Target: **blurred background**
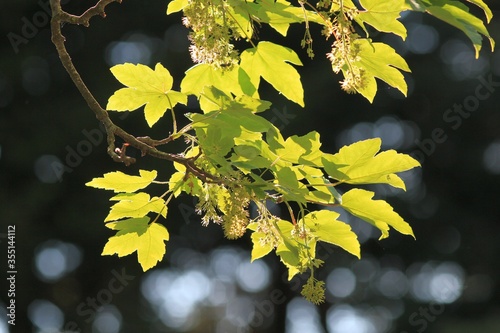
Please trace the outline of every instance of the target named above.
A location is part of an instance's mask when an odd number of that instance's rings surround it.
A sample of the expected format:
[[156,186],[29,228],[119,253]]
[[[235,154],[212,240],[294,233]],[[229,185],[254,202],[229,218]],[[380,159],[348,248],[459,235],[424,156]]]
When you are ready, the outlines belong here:
[[[292,27],[287,39],[264,27],[259,28],[260,39],[274,38],[296,49],[305,64],[300,69],[306,93],[306,110],[265,89],[261,95],[274,103],[266,116],[288,136],[316,130],[322,134],[323,150],[334,153],[345,144],[372,137],[382,137],[383,147],[411,154],[422,162],[423,168],[403,174],[408,191],[395,191],[385,186],[372,187],[412,224],[417,240],[392,232],[390,239],[378,241],[379,233],[366,224],[343,214],[342,220],[351,224],[363,245],[361,261],[332,246],[321,246],[317,253],[326,263],[319,273],[327,287],[327,302],[317,307],[301,299],[300,286],[306,277],[300,276],[287,283],[285,269],[274,254],[250,264],[250,235],[238,241],[226,241],[218,226],[202,227],[191,198],[180,198],[170,204],[167,225],[171,236],[163,262],[144,274],[133,255],[123,258],[99,255],[112,232],[102,224],[108,212],[110,193],[86,187],[85,182],[116,169],[133,174],[139,169],[159,169],[161,179],[168,180],[172,167],[145,156],[129,167],[114,163],[107,155],[101,128],[63,69],[50,39],[48,0],[0,1],[1,50],[0,55],[0,239],[2,276],[0,302],[0,332],[87,332],[98,333],[161,332],[412,333],[500,332],[500,51],[491,53],[486,39],[479,58],[475,60],[472,46],[463,33],[422,14],[405,15],[402,19],[409,32],[405,42],[398,37],[373,33],[372,38],[390,43],[408,62],[413,72],[406,76],[409,86],[408,98],[379,81],[379,91],[372,105],[361,96],[344,94],[324,55],[330,45],[318,34],[315,43],[316,60],[310,62],[300,44],[304,27]],[[127,0],[109,5],[106,19],[92,18],[91,27],[64,26],[68,50],[87,85],[102,105],[120,85],[112,76],[108,67],[125,62],[165,65],[174,76],[176,89],[185,70],[191,66],[185,29],[180,23],[180,13],[166,17],[167,0]],[[7,243],[8,225],[16,226],[16,327],[7,324]],[[111,116],[128,131],[140,136],[165,137],[171,123],[166,116],[150,131],[140,111]],[[500,4],[488,1],[496,16],[487,27],[494,38],[500,41]],[[80,14],[95,1],[65,1],[68,12]],[[485,17],[475,7],[473,13]],[[179,114],[191,108],[177,109]],[[165,147],[175,152],[179,147]]]

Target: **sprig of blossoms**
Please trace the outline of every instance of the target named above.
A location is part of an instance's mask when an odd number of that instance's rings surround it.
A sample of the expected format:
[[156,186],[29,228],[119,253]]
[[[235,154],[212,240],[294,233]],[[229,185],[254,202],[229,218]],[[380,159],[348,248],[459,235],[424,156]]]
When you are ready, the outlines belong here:
[[236,239],[241,237],[245,234],[249,221],[248,207],[250,200],[249,194],[244,187],[235,184],[229,191],[230,195],[225,197],[223,209],[224,213],[222,226],[224,231],[224,235],[229,239]]
[[336,74],[342,70],[344,76],[344,80],[340,82],[342,89],[349,93],[355,93],[359,87],[363,86],[363,69],[353,64],[360,59],[358,58],[359,48],[352,42],[359,38],[359,35],[355,33],[352,25],[352,21],[358,13],[356,8],[342,8],[341,12],[336,13],[335,17],[332,22],[332,25],[323,30],[323,34],[334,37],[335,41],[333,42],[331,52],[327,53],[327,57],[332,64],[332,69]]
[[318,305],[325,301],[325,283],[316,279],[311,275],[308,279],[306,283],[303,287],[301,293],[302,296],[312,303]]
[[230,67],[238,61],[238,53],[231,41],[231,40],[240,38],[236,24],[227,14],[227,3],[221,0],[217,1],[205,0],[191,0],[184,10],[183,24],[192,30],[188,36],[192,44],[189,50],[193,61],[197,63],[205,63],[212,64],[220,68],[225,68]]

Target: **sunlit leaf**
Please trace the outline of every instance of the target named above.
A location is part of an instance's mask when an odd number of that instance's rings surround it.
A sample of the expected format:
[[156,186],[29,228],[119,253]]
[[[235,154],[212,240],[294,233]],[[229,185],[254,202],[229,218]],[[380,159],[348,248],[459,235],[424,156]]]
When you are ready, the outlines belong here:
[[399,153],[394,150],[390,150],[379,153],[382,141],[378,138],[374,138],[357,142],[341,148],[337,154],[331,155],[324,155],[323,162],[325,170],[329,176],[342,182],[353,184],[368,184],[381,183],[390,185],[398,188],[405,189],[405,185],[402,179],[395,174],[395,173],[409,170],[420,165],[418,161],[408,155]]
[[138,190],[146,187],[153,182],[157,175],[157,170],[150,171],[144,170],[139,170],[140,176],[133,176],[122,173],[124,172],[117,171],[104,174],[102,178],[95,178],[91,181],[85,184],[88,186],[103,189],[112,190],[116,193],[121,192],[134,192]]
[[282,93],[285,97],[298,104],[304,107],[303,97],[304,93],[300,80],[300,76],[295,68],[287,62],[297,65],[303,65],[294,50],[270,42],[262,41],[256,47],[248,49],[242,52],[240,65],[249,76],[253,86],[258,87],[261,77],[271,84],[276,90]]
[[360,258],[360,245],[356,235],[348,224],[337,220],[337,218],[341,215],[333,211],[325,210],[321,210],[310,213],[304,216],[303,221],[310,230],[311,233],[316,236],[319,240],[339,246],[348,252]]
[[274,152],[280,159],[294,163],[302,163],[306,165],[312,165],[317,166],[321,165],[321,158],[323,154],[320,150],[321,144],[318,133],[314,131],[302,136],[295,135],[288,138],[278,146],[274,145],[273,144]]
[[155,223],[149,224],[149,217],[134,218],[116,222],[107,223],[106,226],[113,230],[118,230],[115,236],[110,237],[103,250],[102,255],[112,255],[116,254],[121,257],[137,252],[138,260],[143,270],[146,271],[155,266],[158,262],[162,260],[166,251],[165,241],[169,240],[169,234],[167,230],[163,225]]
[[228,95],[233,94],[236,96],[247,95],[253,95],[256,91],[256,87],[250,82],[250,78],[246,72],[240,67],[238,65],[234,65],[231,69],[225,70],[217,68],[209,64],[198,64],[187,70],[184,78],[181,83],[181,92],[188,94],[194,94],[198,96],[203,92],[205,87],[214,87]]
[[269,253],[273,250],[273,246],[269,243],[264,243],[260,240],[265,239],[266,234],[264,233],[256,231],[252,233],[251,237],[253,244],[251,255],[251,261],[253,261],[263,257]]
[[466,0],[469,2],[476,5],[481,8],[484,12],[488,23],[490,22],[493,16],[491,9],[488,6],[483,0]]
[[360,3],[365,10],[360,12],[354,19],[363,26],[366,23],[378,30],[384,32],[397,34],[404,39],[406,38],[406,29],[402,23],[398,21],[401,12],[411,8],[410,7],[405,0],[386,0],[382,1],[378,0],[360,0]]
[[137,218],[146,216],[150,212],[158,213],[165,217],[167,213],[167,208],[164,200],[158,197],[150,198],[149,194],[141,192],[137,193],[121,193],[111,198],[110,201],[119,201],[113,205],[108,215],[105,219],[105,222],[112,221],[127,217]]
[[278,221],[277,223],[283,242],[279,244],[276,250],[276,254],[280,257],[281,261],[286,265],[289,270],[288,280],[290,280],[300,271],[296,268],[300,265],[299,249],[299,245],[295,239],[293,239],[292,235],[293,225],[286,221]]
[[187,105],[187,95],[176,91],[172,90],[173,79],[169,72],[159,62],[155,67],[154,71],[147,66],[140,64],[136,65],[128,63],[111,67],[111,71],[118,81],[127,86],[117,91],[108,99],[107,110],[120,111],[133,111],[146,104],[144,109],[146,121],[151,128],[164,114],[168,109],[172,109],[178,103]]
[[178,12],[184,9],[189,3],[189,1],[187,0],[171,0],[168,5],[166,14],[168,15],[173,13]]
[[238,33],[244,38],[248,40],[254,35],[253,21],[251,17],[251,12],[248,6],[246,1],[236,0],[229,0],[226,2],[230,5],[226,8],[227,14],[231,19],[235,21]]
[[412,229],[408,223],[404,221],[402,217],[394,211],[392,207],[384,200],[373,200],[374,192],[358,189],[353,189],[343,194],[341,206],[352,214],[370,223],[382,231],[380,239],[387,238],[389,235],[389,226],[403,234],[415,237]]
[[298,202],[306,202],[305,197],[308,193],[307,187],[301,183],[297,179],[297,175],[292,168],[288,167],[279,168],[276,172],[276,190],[283,194],[285,200],[290,200]]
[[400,55],[396,53],[394,49],[385,43],[376,42],[372,42],[368,39],[364,39],[360,38],[353,41],[354,47],[358,49],[358,60],[352,63],[363,70],[362,79],[362,84],[355,89],[372,103],[378,88],[375,78],[381,79],[389,85],[397,89],[406,96],[407,92],[407,84],[401,71],[411,72],[405,60]]

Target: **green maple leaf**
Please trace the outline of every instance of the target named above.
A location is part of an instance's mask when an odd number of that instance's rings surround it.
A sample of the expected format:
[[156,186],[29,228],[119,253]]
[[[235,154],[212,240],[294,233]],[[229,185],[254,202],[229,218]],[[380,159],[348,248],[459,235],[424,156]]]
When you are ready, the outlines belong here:
[[381,145],[381,139],[375,138],[357,142],[348,146],[341,148],[337,154],[331,155],[326,155],[323,159],[324,168],[330,177],[349,184],[372,184],[381,183],[388,184],[394,187],[405,189],[405,185],[402,179],[394,173],[405,171],[420,166],[419,162],[410,156],[405,154],[398,153],[394,150],[390,150],[379,153]]
[[360,11],[355,19],[363,28],[366,32],[365,22],[381,32],[393,33],[400,36],[404,39],[406,38],[406,29],[402,23],[397,20],[400,16],[401,12],[411,8],[406,2],[405,0],[386,0],[382,1],[378,0],[360,0],[360,2],[365,11]]
[[273,247],[269,244],[261,244],[260,239],[265,237],[266,234],[261,232],[253,232],[251,236],[252,241],[253,243],[253,247],[251,253],[251,259],[252,263],[255,260],[263,257],[273,250]]
[[287,62],[297,65],[302,65],[302,64],[296,53],[292,50],[283,46],[269,42],[261,41],[256,47],[248,49],[242,52],[240,66],[248,75],[254,87],[258,87],[261,77],[271,84],[277,90],[290,100],[304,107],[303,95],[304,94],[302,85],[300,81],[300,76],[296,69]]
[[225,70],[216,68],[209,64],[197,64],[186,71],[186,74],[181,83],[181,92],[188,94],[194,94],[198,96],[203,92],[205,87],[212,86],[228,95],[233,94],[236,96],[245,95],[252,95],[256,92],[256,88],[252,84],[246,72],[239,65],[234,65],[231,69]]
[[368,222],[381,230],[382,233],[380,239],[383,239],[389,237],[389,226],[393,228],[402,234],[414,236],[412,229],[408,223],[404,221],[402,217],[394,211],[392,207],[384,200],[373,200],[374,192],[358,189],[352,189],[342,195],[342,201],[341,206],[352,214]]
[[411,72],[405,60],[400,55],[396,53],[394,49],[385,43],[373,43],[368,39],[356,39],[353,43],[354,47],[358,49],[357,60],[351,64],[363,70],[362,79],[362,84],[355,89],[372,103],[377,91],[377,84],[375,78],[381,79],[391,86],[398,89],[406,96],[407,92],[407,84],[401,71]]
[[107,110],[120,111],[133,111],[144,105],[145,119],[150,127],[154,125],[164,114],[168,109],[172,109],[178,103],[187,105],[187,96],[183,93],[172,90],[173,79],[168,70],[159,63],[156,65],[154,71],[147,66],[140,64],[136,65],[128,63],[112,67],[111,71],[118,81],[128,87],[117,90],[109,99],[107,106]]
[[104,221],[106,222],[120,219],[126,217],[130,217],[134,218],[143,217],[150,212],[154,212],[160,214],[166,218],[167,208],[164,200],[158,197],[150,198],[149,194],[141,192],[138,193],[121,193],[111,198],[110,201],[119,201],[111,207],[110,212]]
[[254,33],[253,22],[251,15],[251,11],[248,7],[246,1],[236,0],[227,0],[228,5],[226,8],[226,13],[236,24],[236,28],[239,34],[247,40],[250,40]]
[[342,248],[348,252],[360,258],[360,245],[356,235],[348,224],[337,220],[337,218],[341,215],[333,211],[323,210],[314,212],[304,215],[303,221],[313,235],[317,237],[321,241],[336,245]]
[[280,255],[280,259],[285,265],[289,269],[288,280],[291,280],[294,276],[300,272],[299,268],[301,263],[301,259],[300,255],[299,244],[292,236],[292,231],[294,228],[293,224],[287,221],[279,220],[277,224],[282,241],[279,244],[276,249],[276,253],[279,257]]
[[251,261],[253,261],[263,257],[273,250],[273,246],[269,243],[264,243],[260,240],[266,237],[266,233],[255,231],[257,230],[258,222],[253,222],[248,225],[247,228],[253,231],[251,237],[253,245],[251,255]]
[[116,254],[121,257],[137,252],[138,261],[144,272],[153,267],[163,258],[166,251],[164,242],[169,240],[169,234],[167,230],[163,225],[156,223],[149,224],[149,217],[143,217],[141,218],[133,218],[116,222],[107,223],[106,226],[113,230],[118,230],[115,236],[110,237],[103,250],[102,255],[112,255]]
[[275,181],[276,185],[276,190],[283,194],[285,200],[300,202],[305,203],[306,201],[306,196],[308,195],[308,191],[304,184],[298,181],[297,173],[292,168],[288,167],[280,167],[275,173],[276,177]]
[[492,12],[491,10],[483,0],[467,0],[467,1],[476,5],[481,8],[484,12],[488,23],[490,22],[493,16]]
[[271,141],[272,145],[271,146],[279,159],[294,163],[302,163],[300,164],[319,166],[321,165],[321,157],[323,154],[320,150],[321,143],[319,133],[313,131],[303,136],[294,135],[283,141],[282,138],[276,137],[275,140]]
[[85,184],[91,187],[103,189],[112,190],[116,193],[121,192],[134,192],[138,190],[146,187],[153,182],[157,175],[157,170],[150,171],[144,170],[139,170],[140,176],[133,176],[125,174],[119,171],[107,173],[102,176],[104,177],[95,178],[91,181]]
[[168,15],[173,13],[178,12],[182,10],[187,6],[188,6],[189,2],[188,0],[173,0],[171,1],[170,1],[167,7],[167,11],[166,14]]

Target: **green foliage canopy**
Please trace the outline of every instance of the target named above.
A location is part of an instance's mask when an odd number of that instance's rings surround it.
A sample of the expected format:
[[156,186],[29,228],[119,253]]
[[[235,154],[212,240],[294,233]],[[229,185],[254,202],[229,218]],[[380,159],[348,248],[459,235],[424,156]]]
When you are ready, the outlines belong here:
[[[399,19],[402,11],[425,12],[463,31],[473,44],[477,57],[482,45],[483,36],[489,39],[492,49],[495,45],[482,21],[469,12],[469,5],[480,7],[490,22],[492,13],[482,0],[469,0],[465,3],[453,0],[360,0],[358,5],[350,0],[321,0],[315,4],[300,0],[297,4],[282,0],[174,0],[168,4],[167,15],[183,11],[183,24],[191,29],[191,57],[196,64],[186,72],[178,91],[172,90],[173,77],[160,63],[153,69],[141,64],[123,64],[112,67],[111,72],[124,86],[108,98],[107,111],[134,111],[144,106],[145,119],[150,128],[171,109],[172,130],[170,135],[156,144],[182,139],[186,142],[185,149],[171,157],[176,170],[167,181],[157,181],[158,171],[140,170],[138,177],[114,171],[88,182],[88,186],[115,191],[110,211],[104,222],[109,229],[116,231],[105,246],[102,254],[124,256],[135,252],[144,271],[152,268],[163,258],[169,235],[167,229],[159,223],[160,217],[167,218],[167,205],[182,193],[198,198],[197,210],[203,224],[220,223],[227,238],[236,239],[250,231],[253,244],[252,260],[256,260],[274,251],[288,269],[290,278],[309,271],[310,275],[301,292],[310,302],[321,303],[324,299],[324,283],[316,279],[314,273],[324,263],[316,257],[316,246],[319,241],[335,245],[359,258],[361,254],[357,236],[331,207],[339,207],[379,229],[381,239],[388,237],[391,229],[415,237],[411,227],[385,200],[374,199],[375,193],[354,186],[366,184],[383,184],[405,190],[405,182],[396,174],[420,166],[417,160],[393,150],[380,152],[381,140],[377,138],[360,141],[344,147],[334,155],[321,150],[320,134],[314,131],[302,136],[283,137],[278,128],[260,115],[271,107],[271,102],[260,99],[259,88],[262,78],[288,99],[304,107],[304,92],[296,66],[302,66],[300,58],[291,48],[268,41],[257,41],[254,26],[266,24],[285,37],[291,24],[304,24],[305,35],[301,43],[310,57],[315,56],[309,24],[322,25],[322,34],[331,40],[331,50],[327,55],[334,73],[342,73],[341,88],[347,92],[360,94],[372,103],[376,95],[378,78],[406,95],[407,86],[402,72],[411,72],[406,62],[389,44],[371,41],[369,33],[372,29],[406,38],[406,29]],[[190,122],[182,128],[177,128],[175,105],[186,104],[189,94],[199,99],[201,112],[184,114]],[[289,213],[287,217],[276,216],[267,208],[269,202],[285,206]],[[144,192],[154,186],[164,186],[163,193],[157,197]],[[238,51],[233,44],[238,38],[248,41],[248,48]],[[250,218],[248,209],[251,204],[256,208],[257,216]],[[350,189],[341,194],[337,186],[349,183]]]

